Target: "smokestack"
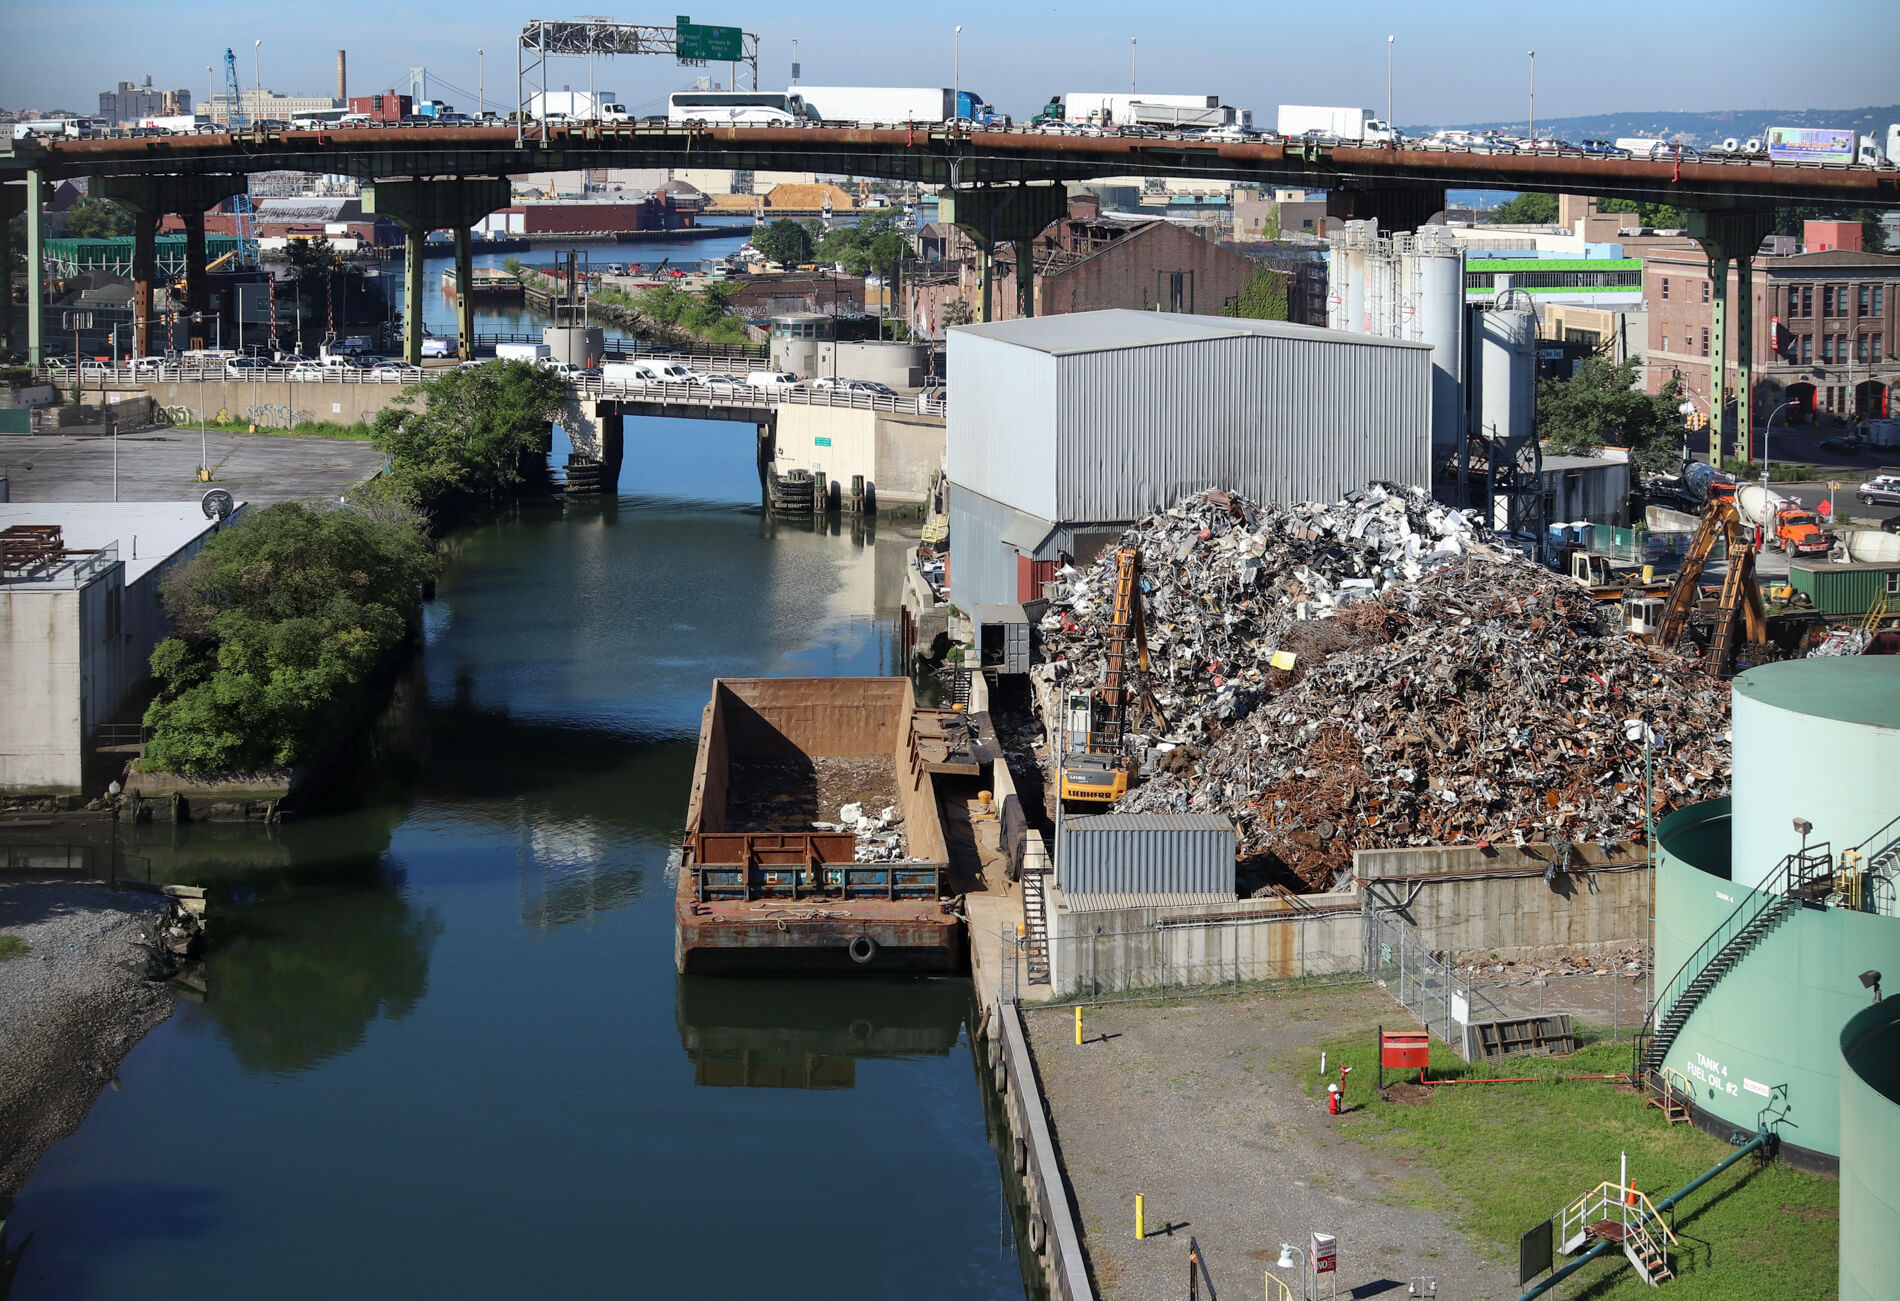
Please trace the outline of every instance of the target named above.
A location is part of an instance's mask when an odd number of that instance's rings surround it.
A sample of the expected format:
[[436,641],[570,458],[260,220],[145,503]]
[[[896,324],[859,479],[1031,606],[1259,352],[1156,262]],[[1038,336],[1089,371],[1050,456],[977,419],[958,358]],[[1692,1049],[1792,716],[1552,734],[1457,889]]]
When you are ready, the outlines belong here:
[[337,53],[337,85],[336,96],[339,101],[347,102],[346,55],[346,51],[340,49]]

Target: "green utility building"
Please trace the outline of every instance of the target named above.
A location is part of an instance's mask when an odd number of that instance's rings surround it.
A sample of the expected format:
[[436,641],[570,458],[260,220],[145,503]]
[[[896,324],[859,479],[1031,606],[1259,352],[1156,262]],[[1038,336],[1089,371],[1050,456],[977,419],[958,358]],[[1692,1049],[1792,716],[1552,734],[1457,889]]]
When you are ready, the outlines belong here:
[[[1767,1124],[1779,1133],[1783,1153],[1796,1163],[1832,1171],[1842,1166],[1842,1153],[1874,1140],[1854,1129],[1864,1110],[1842,1110],[1842,1028],[1874,1001],[1873,972],[1900,989],[1900,714],[1900,657],[1860,656],[1781,662],[1752,669],[1735,679],[1733,699],[1734,795],[1680,810],[1659,825],[1656,859],[1656,1035],[1644,1064],[1693,1093],[1697,1123],[1724,1136]],[[1900,1077],[1900,1061],[1864,1063],[1866,1070]],[[1891,1036],[1864,1050],[1878,1057],[1900,1043]]]
[[[135,239],[130,236],[100,238],[52,238],[45,241],[47,258],[57,278],[68,279],[88,271],[101,271],[128,278],[132,273]],[[186,235],[157,235],[154,240],[155,268],[163,276],[174,277],[186,272]],[[206,261],[212,261],[239,248],[244,242],[232,236],[207,235],[206,240]]]
[[1900,607],[1900,560],[1872,563],[1835,563],[1794,559],[1789,564],[1790,583],[1795,589],[1807,596],[1815,609],[1825,614],[1837,616],[1862,615],[1884,602],[1888,608]]

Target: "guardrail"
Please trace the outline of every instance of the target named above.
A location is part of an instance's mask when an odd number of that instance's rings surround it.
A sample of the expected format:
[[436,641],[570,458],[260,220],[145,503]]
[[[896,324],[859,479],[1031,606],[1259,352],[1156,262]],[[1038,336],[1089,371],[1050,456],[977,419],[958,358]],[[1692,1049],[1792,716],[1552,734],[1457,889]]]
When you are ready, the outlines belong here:
[[[578,394],[599,400],[635,396],[674,405],[713,407],[770,407],[789,405],[880,411],[896,414],[946,415],[947,405],[940,391],[887,395],[858,391],[650,381],[614,381],[587,377],[570,381]],[[227,382],[231,383],[420,384],[445,371],[405,367],[382,372],[329,367],[319,372],[299,372],[292,368],[266,367],[221,374],[207,369],[187,367],[98,367],[77,372],[84,385],[105,388],[163,383]],[[76,372],[41,367],[35,377],[62,384]],[[705,363],[714,359],[680,358],[686,363]]]

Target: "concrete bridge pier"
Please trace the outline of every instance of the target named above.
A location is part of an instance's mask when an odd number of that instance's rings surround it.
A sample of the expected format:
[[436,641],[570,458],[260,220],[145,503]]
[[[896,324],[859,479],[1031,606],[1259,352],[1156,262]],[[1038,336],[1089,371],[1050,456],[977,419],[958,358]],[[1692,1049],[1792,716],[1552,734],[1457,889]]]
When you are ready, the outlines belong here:
[[[1752,310],[1752,260],[1763,239],[1775,229],[1775,211],[1768,208],[1739,207],[1685,211],[1689,232],[1708,256],[1712,309],[1709,392],[1709,453],[1712,464],[1727,450],[1746,459],[1753,451],[1752,429],[1754,412]],[[1728,305],[1729,264],[1736,266],[1737,383],[1733,395],[1735,420],[1731,439],[1730,394],[1727,379],[1731,338]]]
[[615,404],[602,402],[597,405],[598,414],[600,477],[602,492],[607,495],[614,495],[624,460],[624,416]]
[[424,241],[431,230],[446,229],[455,233],[459,346],[464,360],[472,353],[473,294],[469,230],[477,221],[509,202],[510,187],[506,178],[382,179],[363,186],[363,211],[389,217],[405,231],[404,358],[411,366],[421,363]]
[[187,244],[187,286],[193,319],[189,327],[190,347],[206,347],[208,303],[204,214],[225,199],[248,190],[249,177],[225,174],[182,174],[143,176],[102,176],[93,178],[88,192],[126,207],[133,215],[133,353],[137,356],[153,356],[152,341],[153,292],[156,275],[155,236],[163,217],[174,214],[184,219]]
[[992,321],[993,253],[999,242],[1011,242],[1017,244],[1019,310],[1025,317],[1033,314],[1033,258],[1029,256],[1035,238],[1050,224],[1067,213],[1067,191],[1061,184],[1023,184],[1011,186],[983,186],[945,189],[940,195],[940,220],[957,226],[970,235],[976,246],[980,296],[976,322],[981,323]]
[[761,421],[756,426],[756,463],[762,497],[769,491],[769,476],[771,468],[776,459],[776,428],[773,423]]

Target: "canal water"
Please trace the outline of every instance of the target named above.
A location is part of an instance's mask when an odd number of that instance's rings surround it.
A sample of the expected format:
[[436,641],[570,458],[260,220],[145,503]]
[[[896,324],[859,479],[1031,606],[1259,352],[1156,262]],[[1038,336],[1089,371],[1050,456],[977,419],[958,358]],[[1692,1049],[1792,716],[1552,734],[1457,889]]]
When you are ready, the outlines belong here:
[[222,940],[206,964],[202,997],[181,993],[175,1014],[135,1047],[79,1132],[43,1158],[9,1221],[10,1237],[31,1233],[17,1298],[447,1296],[462,1298],[646,1296],[1021,1298],[1025,1291],[970,1037],[974,1003],[967,980],[679,979],[672,968],[670,855],[683,823],[698,719],[714,676],[882,674],[898,668],[894,618],[903,544],[891,522],[871,530],[774,524],[757,511],[750,426],[630,420],[623,496],[535,505],[462,534],[427,616],[426,644],[321,811],[278,827],[125,828],[120,843],[130,870],[207,885]]

